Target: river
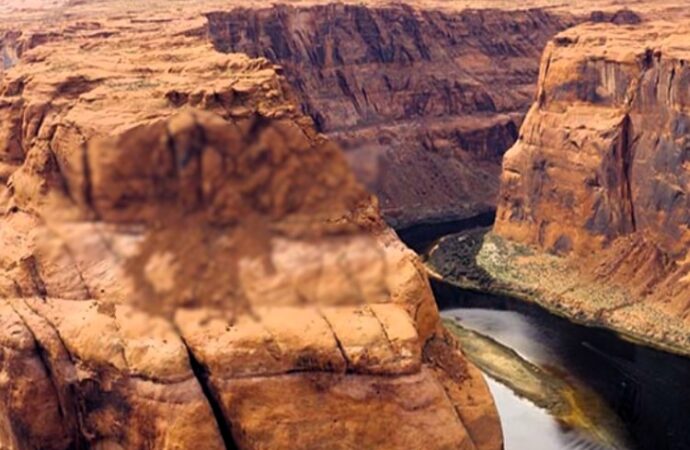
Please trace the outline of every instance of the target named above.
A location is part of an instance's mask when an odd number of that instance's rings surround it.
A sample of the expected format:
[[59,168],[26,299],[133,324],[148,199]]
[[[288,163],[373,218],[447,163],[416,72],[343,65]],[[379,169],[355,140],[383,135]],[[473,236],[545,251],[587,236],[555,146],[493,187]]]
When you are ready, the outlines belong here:
[[[579,325],[554,315],[537,305],[512,298],[469,292],[440,280],[431,280],[439,307],[451,330],[457,325],[456,331],[468,356],[483,370],[495,399],[503,427],[506,450],[539,450],[624,448],[645,450],[690,449],[690,359],[656,350],[626,341],[611,331]],[[413,234],[403,231],[398,233],[410,247],[422,253],[442,234],[453,232],[452,227],[418,227]],[[522,378],[513,374],[514,366],[536,378],[536,385],[555,392],[534,393]],[[549,402],[549,396],[559,397],[577,411],[564,419],[563,409]]]

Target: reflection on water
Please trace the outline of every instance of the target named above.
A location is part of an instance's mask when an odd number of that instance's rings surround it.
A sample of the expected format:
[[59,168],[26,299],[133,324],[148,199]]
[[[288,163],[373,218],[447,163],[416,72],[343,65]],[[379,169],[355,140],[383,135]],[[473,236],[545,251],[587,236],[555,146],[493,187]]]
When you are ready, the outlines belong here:
[[[634,448],[656,450],[675,449],[690,449],[690,360],[630,343],[605,330],[584,327],[552,315],[536,305],[512,299],[480,294],[471,294],[442,282],[434,281],[433,286],[445,318],[456,318],[462,326],[487,336],[517,352],[522,358],[561,377],[569,384],[596,392],[622,421],[632,437]],[[604,448],[579,434],[561,427],[548,413],[517,397],[506,387],[490,380],[490,386],[495,396],[504,427],[507,450]]]
[[529,317],[515,311],[487,309],[483,308],[461,308],[455,310],[451,309],[444,311],[444,316],[458,319],[463,326],[488,336],[516,351],[520,356],[533,363],[540,366],[552,364],[558,357],[558,353],[550,346],[539,340],[544,335],[540,333],[539,327],[535,326]]
[[555,421],[546,411],[535,406],[527,400],[518,397],[507,387],[487,377],[487,382],[495,400],[502,423],[505,443],[505,450],[544,450],[569,449],[596,449],[601,447],[585,439],[577,432],[566,430]]

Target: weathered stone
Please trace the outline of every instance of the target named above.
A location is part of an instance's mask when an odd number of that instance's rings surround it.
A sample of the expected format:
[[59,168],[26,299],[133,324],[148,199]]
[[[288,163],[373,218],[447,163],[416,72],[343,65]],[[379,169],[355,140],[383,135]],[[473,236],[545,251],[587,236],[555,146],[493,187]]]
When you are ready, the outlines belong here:
[[[688,114],[690,73],[687,63],[690,53],[686,38],[690,26],[686,21],[645,23],[631,28],[607,24],[582,25],[559,34],[546,48],[541,69],[538,97],[524,123],[517,144],[505,154],[501,192],[495,230],[498,235],[567,256],[582,278],[566,290],[577,293],[579,287],[593,283],[614,288],[620,295],[605,294],[592,319],[650,342],[684,352],[690,351],[688,332],[690,290],[688,261],[690,208],[688,196],[690,173],[686,159],[690,118]],[[564,287],[541,293],[546,298],[560,299],[564,306],[589,300],[573,294],[558,294]]]
[[418,10],[408,5],[386,6],[332,4],[299,6],[280,5],[268,8],[239,8],[229,12],[208,13],[209,35],[220,51],[241,52],[280,63],[306,111],[313,118],[319,130],[341,143],[358,178],[379,197],[385,219],[398,228],[419,222],[462,218],[493,210],[498,187],[499,167],[502,153],[514,143],[520,123],[531,102],[538,73],[539,54],[549,38],[578,19],[562,11],[555,15],[540,9],[509,11],[494,9],[453,11],[429,8]]
[[[60,19],[61,34],[44,33],[2,74],[0,104],[6,104],[0,132],[3,196],[0,219],[0,389],[0,448],[110,448],[121,449],[264,448],[500,448],[500,429],[492,443],[476,446],[460,412],[463,404],[447,394],[454,384],[441,384],[442,374],[422,357],[425,342],[438,334],[438,312],[420,262],[381,221],[375,199],[356,182],[339,147],[315,131],[311,120],[298,113],[289,86],[266,59],[216,52],[202,33],[188,31],[204,23],[200,13],[186,19],[109,19],[92,26],[68,16]],[[469,364],[446,342],[444,351],[464,362],[450,369],[458,381]],[[481,412],[487,423],[499,424],[493,403],[486,403]],[[486,384],[457,388],[488,396]]]

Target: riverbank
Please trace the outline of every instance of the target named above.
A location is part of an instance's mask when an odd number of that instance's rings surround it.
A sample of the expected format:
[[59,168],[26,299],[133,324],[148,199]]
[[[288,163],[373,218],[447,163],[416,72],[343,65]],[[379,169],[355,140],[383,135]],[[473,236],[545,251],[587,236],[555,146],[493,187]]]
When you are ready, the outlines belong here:
[[634,297],[622,286],[611,286],[583,273],[566,258],[534,251],[529,247],[511,242],[494,235],[484,228],[467,230],[440,238],[425,256],[425,262],[431,276],[437,277],[464,289],[513,297],[538,304],[553,313],[583,325],[611,329],[626,339],[661,350],[690,357],[690,332],[682,320],[658,309],[652,309],[643,303],[629,300]]

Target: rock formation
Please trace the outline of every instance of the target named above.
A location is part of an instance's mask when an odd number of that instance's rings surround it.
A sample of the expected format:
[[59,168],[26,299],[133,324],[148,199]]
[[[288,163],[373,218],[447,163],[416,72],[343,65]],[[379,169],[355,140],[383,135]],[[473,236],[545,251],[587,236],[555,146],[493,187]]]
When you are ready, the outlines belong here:
[[[587,317],[650,342],[684,352],[690,352],[690,230],[690,123],[689,70],[690,48],[687,41],[690,25],[684,21],[647,23],[637,26],[602,24],[584,24],[561,33],[547,46],[542,61],[537,100],[526,117],[517,144],[506,153],[503,165],[501,191],[495,231],[496,235],[567,257],[576,271],[569,281],[559,286],[536,280],[521,287],[536,289],[556,304],[569,305]],[[582,286],[600,286],[600,294],[583,293]]]
[[285,5],[262,9],[247,8],[208,14],[210,36],[218,50],[262,56],[282,65],[306,112],[313,117],[319,129],[343,145],[356,175],[379,197],[386,220],[397,227],[423,222],[464,218],[494,210],[502,155],[513,143],[523,117],[533,99],[541,51],[549,38],[574,22],[571,16],[562,12],[556,15],[540,10],[506,11],[494,9],[451,11],[425,8],[420,10],[405,5],[381,7],[358,5],[333,4],[293,7]]
[[608,22],[620,25],[625,24],[634,25],[642,22],[640,15],[629,9],[625,8],[614,12],[593,11],[590,16],[590,21],[597,23],[602,22]]
[[[634,5],[634,10],[622,9],[616,0],[584,0],[574,3],[555,4],[550,0],[526,0],[519,2],[504,0],[413,0],[395,6],[387,0],[345,0],[335,3],[329,0],[289,0],[270,9],[249,0],[206,0],[192,4],[183,0],[158,0],[122,5],[120,0],[87,1],[79,0],[5,0],[0,9],[6,22],[29,24],[64,14],[94,22],[91,18],[130,18],[140,25],[167,27],[183,19],[208,17],[208,27],[199,20],[193,33],[203,34],[208,31],[217,49],[263,56],[282,65],[304,112],[315,120],[318,129],[342,145],[358,179],[379,196],[384,219],[398,229],[420,223],[450,221],[489,214],[495,210],[502,154],[514,143],[518,129],[532,101],[538,74],[539,55],[548,39],[567,26],[589,20],[597,22],[637,23],[646,15],[673,18],[689,15],[684,0],[651,0]],[[29,39],[25,32],[20,46],[3,46],[4,64],[10,63]],[[51,39],[45,27],[32,31],[41,39]]]
[[200,32],[201,17],[180,21],[123,15],[100,22],[69,17],[54,26],[59,33],[17,53],[15,43],[29,34],[14,34],[12,64],[6,64],[0,84],[0,445],[8,449],[377,448],[500,449],[500,426],[488,389],[477,369],[468,362],[441,326],[432,294],[419,263],[380,219],[375,200],[355,180],[337,146],[315,131],[311,120],[298,112],[289,87],[269,60],[217,53]]

